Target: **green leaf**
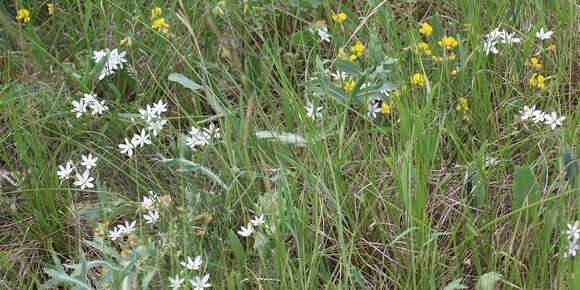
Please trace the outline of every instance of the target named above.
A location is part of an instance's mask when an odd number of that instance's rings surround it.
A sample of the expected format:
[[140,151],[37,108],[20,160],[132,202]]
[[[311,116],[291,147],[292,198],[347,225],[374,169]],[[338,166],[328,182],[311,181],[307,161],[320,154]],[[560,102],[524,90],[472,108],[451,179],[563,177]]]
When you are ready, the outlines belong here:
[[212,179],[212,180],[223,188],[227,190],[228,186],[219,178],[219,176],[209,169],[199,164],[193,162],[189,160],[182,158],[177,158],[173,159],[162,159],[161,162],[168,166],[178,166],[177,172],[195,172],[199,171]]
[[515,170],[513,186],[513,191],[514,192],[512,209],[519,209],[525,206],[527,198],[527,204],[533,203],[539,200],[539,192],[537,184],[532,170],[528,167],[521,167],[517,166]]
[[239,267],[243,267],[246,263],[246,258],[242,245],[239,240],[235,233],[230,230],[228,234],[228,238],[230,247],[235,257],[237,258]]
[[360,77],[363,73],[354,63],[344,60],[336,60],[334,63],[334,67],[339,71],[348,73],[348,74],[357,78]]
[[443,290],[449,290],[462,289],[466,289],[469,288],[465,285],[461,283],[462,279],[463,278],[459,278],[455,280],[454,280],[447,285]]
[[307,141],[301,136],[291,133],[278,133],[270,131],[256,131],[255,134],[258,139],[269,139],[280,142],[293,145],[300,147],[304,147],[307,145]]
[[303,46],[310,47],[314,46],[317,42],[317,38],[309,31],[298,31],[300,32],[295,32],[291,35],[290,39],[290,43],[295,46]]
[[365,283],[364,279],[363,279],[361,274],[360,273],[357,269],[353,267],[352,271],[351,269],[351,274],[355,280],[359,285],[361,288],[362,289],[368,289],[368,288]]
[[[194,82],[185,76],[181,74],[177,73],[173,73],[169,75],[168,80],[176,82],[189,89],[195,92],[196,91],[204,88],[204,87]],[[225,111],[216,97],[208,90],[203,96],[208,102],[214,111],[222,115]]]
[[476,290],[494,290],[495,288],[495,284],[500,280],[501,276],[501,275],[496,272],[490,272],[483,274],[479,279],[477,284],[476,285]]

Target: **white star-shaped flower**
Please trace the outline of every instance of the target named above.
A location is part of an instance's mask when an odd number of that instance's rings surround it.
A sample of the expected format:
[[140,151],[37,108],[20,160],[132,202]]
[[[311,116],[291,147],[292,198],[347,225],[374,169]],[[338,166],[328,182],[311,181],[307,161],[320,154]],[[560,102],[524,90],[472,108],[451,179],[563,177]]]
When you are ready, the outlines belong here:
[[254,219],[250,220],[251,224],[256,227],[261,225],[265,223],[264,216],[263,214],[259,216],[255,216]]
[[95,179],[94,178],[90,176],[90,173],[88,169],[87,169],[81,174],[77,172],[76,177],[76,181],[75,179],[74,185],[81,188],[82,189],[89,188],[93,188],[94,186],[95,185],[91,182]]
[[91,153],[87,154],[89,155],[81,155],[81,164],[83,167],[84,165],[86,169],[89,170],[94,167],[95,167],[98,160],[98,157],[93,157]]
[[169,280],[170,282],[170,286],[173,290],[177,290],[180,288],[184,281],[185,280],[178,275],[176,275],[175,278],[172,279],[170,276]]
[[551,38],[553,34],[553,31],[544,31],[544,27],[540,27],[542,28],[537,32],[536,32],[535,36],[540,40],[546,40]]
[[81,99],[79,100],[73,100],[72,103],[73,108],[72,108],[71,112],[76,113],[76,117],[79,118],[87,111],[88,104],[83,100],[85,99]]
[[563,116],[559,117],[558,116],[555,111],[550,114],[545,114],[544,119],[544,123],[550,126],[552,130],[555,130],[557,127],[562,125],[564,120],[567,118]]
[[313,119],[313,120],[322,118],[322,113],[323,107],[321,106],[316,107],[316,110],[311,102],[308,102],[305,107],[307,117]]
[[237,231],[238,234],[243,237],[247,237],[251,235],[254,231],[254,229],[252,223],[248,223],[246,227],[242,226],[241,226],[239,231]]
[[528,106],[524,106],[524,107],[521,111],[520,109],[521,118],[520,116],[521,121],[526,121],[534,116],[533,115],[533,114],[535,110],[535,105],[530,108]]
[[131,142],[135,148],[140,147],[142,147],[147,144],[152,144],[151,140],[150,139],[150,135],[148,134],[147,133],[145,129],[142,129],[140,134],[134,134],[133,138],[132,138]]
[[118,145],[121,153],[124,154],[128,155],[128,157],[132,157],[133,153],[134,145],[127,139],[129,138],[125,138],[124,141],[126,142]]
[[187,262],[180,262],[181,265],[186,268],[190,270],[198,270],[200,269],[203,262],[201,256],[196,256],[195,259],[192,259],[189,255],[187,258]]
[[202,277],[198,276],[197,276],[190,280],[190,282],[194,288],[194,290],[204,290],[204,288],[208,288],[211,287],[211,284],[207,283],[209,280],[209,274],[207,274]]
[[71,176],[72,171],[74,170],[74,166],[71,160],[70,160],[63,166],[64,165],[59,165],[59,169],[57,171],[57,176],[58,176],[60,180],[68,180]]
[[157,222],[159,218],[159,212],[156,210],[152,211],[148,211],[148,213],[143,216],[146,221],[147,224],[153,224]]

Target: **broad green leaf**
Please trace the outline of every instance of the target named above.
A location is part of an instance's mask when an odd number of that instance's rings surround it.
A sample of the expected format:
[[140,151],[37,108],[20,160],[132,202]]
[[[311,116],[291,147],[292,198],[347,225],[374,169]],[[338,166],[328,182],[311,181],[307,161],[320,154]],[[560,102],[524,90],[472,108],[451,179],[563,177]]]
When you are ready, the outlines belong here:
[[[200,89],[205,88],[204,87],[196,83],[185,76],[181,74],[177,73],[173,73],[169,75],[168,80],[176,82],[189,89],[193,91],[196,91]],[[225,111],[218,100],[210,91],[206,91],[206,94],[203,95],[210,105],[214,111],[222,115]]]
[[483,274],[479,279],[477,284],[476,285],[476,290],[494,290],[495,288],[495,284],[500,280],[501,276],[501,275],[496,272],[490,272]]
[[539,200],[539,192],[537,184],[534,175],[532,171],[529,167],[521,167],[517,166],[515,170],[513,186],[513,191],[514,195],[513,200],[513,204],[512,206],[514,210],[522,208],[525,204],[527,198],[527,204],[533,203]]
[[307,145],[307,141],[302,137],[298,135],[291,133],[278,133],[270,131],[256,131],[255,134],[257,138],[262,139],[269,139],[280,142],[293,145],[300,147],[304,147]]
[[334,66],[338,71],[345,72],[351,76],[356,77],[356,78],[360,77],[363,73],[357,66],[357,65],[351,62],[344,60],[337,60],[334,62]]

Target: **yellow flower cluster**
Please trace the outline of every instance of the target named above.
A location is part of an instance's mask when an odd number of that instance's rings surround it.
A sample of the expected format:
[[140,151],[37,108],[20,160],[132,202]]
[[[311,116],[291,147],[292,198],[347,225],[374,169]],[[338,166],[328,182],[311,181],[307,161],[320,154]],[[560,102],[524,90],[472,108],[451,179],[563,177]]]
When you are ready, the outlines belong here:
[[425,86],[425,75],[421,73],[415,73],[410,79],[412,85],[414,86],[421,87]]
[[51,16],[54,14],[54,4],[47,4],[47,7],[48,15]]
[[346,14],[342,12],[341,12],[337,14],[334,14],[331,16],[333,21],[338,23],[340,24],[344,23],[347,19],[348,18]]
[[419,33],[424,35],[427,36],[427,37],[432,35],[433,28],[432,27],[429,23],[426,22],[422,24],[419,30]]
[[346,81],[344,82],[342,87],[345,92],[350,92],[354,90],[355,84],[356,84],[354,80],[349,80],[351,81]]
[[30,15],[30,11],[24,8],[20,8],[17,12],[17,14],[15,18],[17,21],[21,21],[25,23],[29,22],[31,19]]
[[419,52],[425,55],[430,56],[432,55],[432,50],[431,50],[429,45],[425,42],[420,42],[417,46]]
[[381,105],[381,113],[386,114],[390,114],[392,110],[391,106],[386,102],[383,101]]
[[543,67],[538,58],[534,57],[532,57],[529,62],[528,65],[529,65],[535,69],[541,69]]
[[160,7],[156,6],[150,10],[150,19],[154,21],[153,22],[151,26],[151,28],[159,31],[163,33],[163,34],[167,34],[169,31],[169,26],[166,22],[164,18],[165,17],[160,17],[162,13],[162,9]]
[[532,76],[528,81],[529,85],[536,87],[540,89],[544,89],[545,87],[545,78],[543,75],[536,73],[535,72]]
[[470,112],[469,111],[468,99],[465,97],[460,97],[457,102],[456,106],[456,110],[459,112],[466,113]]
[[458,41],[453,37],[449,37],[445,36],[437,43],[442,47],[443,47],[448,50],[452,50],[454,48],[458,46]]

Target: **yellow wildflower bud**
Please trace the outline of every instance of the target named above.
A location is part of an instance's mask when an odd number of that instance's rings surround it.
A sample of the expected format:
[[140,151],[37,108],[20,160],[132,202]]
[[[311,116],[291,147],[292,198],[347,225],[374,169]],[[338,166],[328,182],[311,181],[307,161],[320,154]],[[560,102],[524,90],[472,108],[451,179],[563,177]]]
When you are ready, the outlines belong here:
[[152,21],[153,20],[157,18],[161,15],[162,11],[162,9],[160,7],[156,6],[150,10],[150,14],[149,17]]
[[554,52],[556,52],[556,45],[554,44],[552,44],[547,47],[547,51]]
[[350,62],[354,62],[357,58],[357,56],[353,54],[349,56],[348,59]]
[[453,61],[454,60],[456,59],[456,54],[453,52],[452,51],[449,55],[449,59]]
[[426,36],[431,36],[432,34],[433,29],[431,25],[428,24],[430,23],[424,22],[419,30],[419,34],[420,33]]
[[411,84],[415,86],[421,87],[425,85],[425,76],[421,73],[415,73],[411,78]]
[[449,50],[454,48],[458,45],[458,41],[453,37],[449,37],[445,36],[438,42],[439,45]]
[[346,14],[342,12],[340,12],[340,13],[332,15],[332,20],[335,22],[339,22],[337,23],[341,24],[346,21],[347,17],[348,18]]
[[348,81],[343,83],[343,88],[345,92],[352,92],[350,91],[354,90],[355,85],[355,81],[353,80]]
[[387,103],[386,102],[382,102],[381,107],[381,113],[386,114],[390,114],[392,110],[391,106]]
[[469,110],[468,99],[465,97],[460,97],[458,100],[456,107],[456,110],[460,112],[466,113],[470,111]]
[[127,47],[132,48],[132,38],[130,37],[126,37],[124,38],[120,41],[119,46],[124,46],[126,45]]
[[18,10],[17,13],[16,17],[15,17],[17,21],[22,21],[25,23],[29,22],[31,18],[30,15],[30,11],[26,9],[22,8]]
[[225,11],[224,9],[226,4],[225,1],[221,1],[216,4],[216,5],[213,9],[213,13],[215,14],[223,17],[225,15]]
[[156,29],[166,34],[168,33],[168,29],[169,25],[167,24],[166,23],[164,18],[162,17],[154,21],[154,22],[151,27],[154,29]]
[[351,52],[357,56],[362,56],[364,53],[365,49],[365,45],[363,44],[360,41],[351,47]]
[[417,46],[420,52],[428,56],[432,55],[432,51],[429,46],[426,42],[420,42]]
[[529,65],[530,63],[530,66],[534,67],[532,68],[540,69],[542,68],[542,64],[540,62],[538,58],[534,57],[533,56],[530,60]]
[[47,4],[47,9],[49,17],[50,16],[52,16],[54,12],[54,4]]

